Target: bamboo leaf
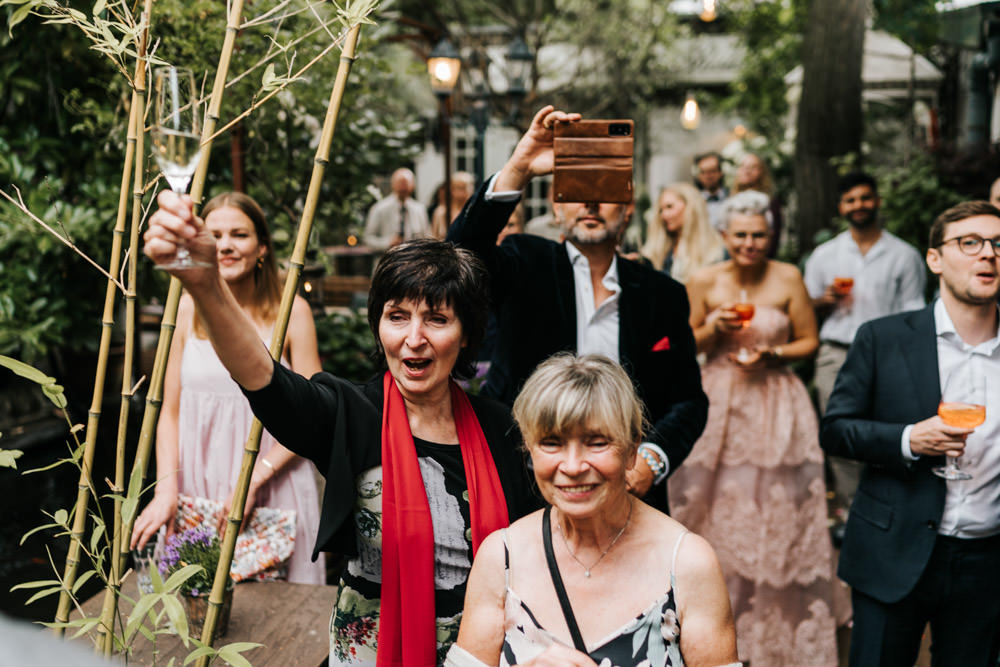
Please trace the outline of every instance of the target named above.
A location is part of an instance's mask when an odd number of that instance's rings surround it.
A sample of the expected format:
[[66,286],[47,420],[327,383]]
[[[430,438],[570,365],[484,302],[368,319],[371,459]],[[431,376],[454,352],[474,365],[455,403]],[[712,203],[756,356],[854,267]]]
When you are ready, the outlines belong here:
[[61,409],[65,409],[67,405],[67,401],[64,395],[64,388],[60,385],[52,383],[54,384],[47,384],[42,386],[42,390],[52,403]]
[[56,524],[45,524],[34,528],[25,533],[22,537],[20,543],[23,547],[24,542],[33,534],[39,532],[43,530],[57,527]]
[[85,619],[85,622],[81,624],[79,629],[73,636],[74,639],[90,632],[95,627],[100,624],[101,620],[98,616],[93,618]]
[[45,586],[56,585],[62,585],[58,580],[37,580],[35,581],[25,582],[11,587],[11,591],[22,589],[40,588]]
[[106,6],[106,0],[98,0],[96,1],[92,10],[92,15],[96,16],[105,10]]
[[17,469],[16,460],[23,455],[22,451],[18,450],[0,449],[0,467],[7,467]]
[[141,596],[134,608],[128,619],[125,630],[124,638],[125,644],[130,642],[141,625],[154,604],[156,603],[160,596],[153,594],[147,594]]
[[167,580],[164,585],[166,590],[172,592],[178,588],[188,579],[204,569],[201,565],[187,565],[173,573]]
[[218,656],[224,660],[233,667],[252,667],[251,663],[236,650],[231,649],[233,645],[228,645],[219,649]]
[[139,634],[143,635],[146,639],[152,643],[156,641],[156,637],[155,633],[148,628],[145,624],[139,624],[137,630]]
[[163,603],[164,609],[171,624],[181,638],[184,646],[187,646],[189,641],[189,635],[187,618],[182,605],[175,595],[163,595],[162,599]]
[[20,376],[35,382],[38,384],[43,385],[55,382],[55,379],[27,364],[7,356],[0,355],[0,366],[4,366],[16,374]]
[[181,665],[187,665],[204,656],[215,656],[217,651],[210,646],[202,646],[189,654]]
[[21,7],[12,13],[8,22],[8,32],[9,36],[12,36],[12,32],[14,27],[21,22],[23,22],[32,12],[34,8],[30,5],[26,5]]
[[64,528],[68,528],[67,521],[68,523],[68,514],[67,510],[63,509],[58,509],[53,516],[54,521],[59,525]]
[[268,64],[262,77],[262,90],[267,91],[271,89],[275,86],[275,82],[276,76],[274,63]]
[[40,591],[36,593],[27,600],[23,605],[27,606],[40,599],[42,599],[51,595],[62,593],[63,588],[61,584],[58,586],[52,587],[52,588]]
[[88,571],[79,576],[72,586],[72,591],[75,595],[83,585],[87,581],[91,578],[96,574],[96,570],[88,570]]
[[94,529],[91,538],[90,544],[91,552],[97,552],[99,542],[105,530],[105,524],[99,519],[97,519],[97,524]]

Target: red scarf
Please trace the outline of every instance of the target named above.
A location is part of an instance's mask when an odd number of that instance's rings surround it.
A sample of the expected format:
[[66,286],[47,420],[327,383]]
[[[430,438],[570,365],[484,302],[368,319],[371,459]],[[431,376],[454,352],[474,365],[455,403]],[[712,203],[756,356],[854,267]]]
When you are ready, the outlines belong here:
[[[437,660],[434,585],[434,535],[429,506],[402,396],[391,375],[385,372],[382,432],[382,578],[377,667],[435,667]],[[452,409],[462,455],[469,495],[473,556],[484,538],[493,531],[509,524],[504,495],[496,468],[480,425],[466,394],[452,381],[450,385]]]

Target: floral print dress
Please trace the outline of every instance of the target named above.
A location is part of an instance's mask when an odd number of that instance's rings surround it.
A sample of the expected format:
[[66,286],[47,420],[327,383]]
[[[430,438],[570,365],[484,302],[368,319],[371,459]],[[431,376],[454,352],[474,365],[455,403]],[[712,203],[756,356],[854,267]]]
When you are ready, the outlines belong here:
[[[601,667],[622,667],[634,665],[644,667],[681,667],[685,664],[680,651],[680,630],[674,596],[675,584],[674,567],[680,545],[687,531],[679,536],[674,546],[670,575],[670,589],[650,604],[643,613],[625,623],[621,628],[587,648],[588,655]],[[510,587],[509,551],[507,529],[504,530],[506,592],[505,601],[505,636],[501,654],[500,667],[507,667],[525,662],[537,656],[550,646],[561,642],[539,624],[529,608]]]
[[[461,449],[458,445],[442,445],[414,438],[418,461],[429,503],[434,532],[435,568],[435,604],[439,664],[457,636],[462,614],[466,583],[472,562],[471,528],[467,487]],[[357,496],[354,515],[359,547],[359,554],[350,560],[341,576],[336,604],[330,623],[330,666],[374,667],[376,660],[381,588],[382,467],[377,465],[356,477]]]

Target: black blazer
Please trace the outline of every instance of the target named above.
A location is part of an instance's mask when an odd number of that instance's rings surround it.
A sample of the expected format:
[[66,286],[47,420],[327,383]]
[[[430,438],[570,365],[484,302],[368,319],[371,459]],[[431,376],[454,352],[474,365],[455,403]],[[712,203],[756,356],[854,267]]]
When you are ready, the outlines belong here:
[[[257,391],[244,391],[254,413],[273,436],[291,451],[313,461],[326,480],[317,539],[313,552],[314,561],[319,551],[331,551],[350,556],[357,554],[356,531],[352,518],[355,508],[356,491],[355,478],[359,473],[381,464],[381,431],[383,396],[383,378],[381,374],[367,383],[359,385],[326,373],[317,373],[310,381],[275,362],[274,377],[269,385]],[[482,429],[497,469],[511,522],[539,508],[541,501],[527,468],[521,448],[520,434],[506,406],[477,396],[468,397]]]
[[941,397],[933,304],[923,309],[882,318],[864,324],[858,331],[837,380],[821,425],[821,445],[828,453],[865,462],[856,496],[851,507],[837,574],[855,589],[886,603],[897,602],[912,590],[930,558],[943,510],[946,484],[930,470],[942,463],[942,457],[922,457],[913,463],[903,458],[900,438],[905,427],[934,415]]
[[[576,352],[576,309],[573,272],[565,244],[526,234],[511,235],[498,247],[495,240],[517,203],[486,202],[484,185],[466,206],[449,231],[448,239],[476,253],[485,263],[490,274],[493,301],[499,331],[483,394],[511,405],[525,380],[540,362],[560,351]],[[645,438],[661,446],[669,459],[671,473],[682,463],[705,427],[709,402],[702,389],[693,334],[689,324],[689,304],[684,287],[665,274],[619,257],[619,352],[621,364],[633,380],[650,422]],[[644,500],[667,512],[665,484],[652,488]],[[662,340],[663,351],[652,349]]]

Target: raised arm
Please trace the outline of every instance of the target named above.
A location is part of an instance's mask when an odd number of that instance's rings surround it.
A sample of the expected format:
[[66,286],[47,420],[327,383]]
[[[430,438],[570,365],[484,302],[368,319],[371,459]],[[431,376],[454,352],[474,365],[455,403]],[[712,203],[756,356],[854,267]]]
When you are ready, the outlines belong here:
[[206,229],[203,221],[193,215],[193,204],[190,197],[177,195],[170,191],[162,191],[158,197],[159,208],[150,219],[149,227],[145,234],[145,254],[158,264],[173,260],[180,243],[185,243],[194,258],[209,263],[209,268],[193,268],[171,271],[182,283],[192,298],[219,359],[239,385],[250,390],[262,388],[270,382],[273,369],[272,359],[259,338],[256,328],[237,302],[219,273],[216,262],[216,246],[214,238]]

